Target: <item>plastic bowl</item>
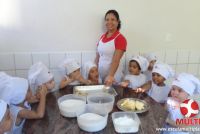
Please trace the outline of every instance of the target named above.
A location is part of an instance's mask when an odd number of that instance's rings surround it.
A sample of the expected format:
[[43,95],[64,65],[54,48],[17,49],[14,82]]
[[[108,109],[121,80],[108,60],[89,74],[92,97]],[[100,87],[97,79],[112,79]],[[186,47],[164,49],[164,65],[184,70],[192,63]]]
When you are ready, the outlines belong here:
[[138,132],[140,123],[140,119],[138,117],[136,113],[130,112],[115,112],[113,113],[112,114],[112,119],[114,126],[116,132],[121,133],[134,133]]
[[78,126],[83,130],[89,132],[96,132],[101,130],[104,129],[107,124],[108,114],[107,112],[102,110],[100,112],[99,109],[98,110],[97,105],[93,104],[87,104],[85,111],[81,114],[80,113],[77,117]]
[[83,113],[85,111],[86,105],[86,97],[74,95],[75,94],[67,94],[69,95],[65,95],[59,98],[57,101],[61,115],[65,116],[66,117],[75,117],[79,114]]
[[108,113],[112,111],[115,99],[113,95],[108,94],[104,93],[99,93],[101,94],[92,94],[87,96],[87,100],[88,104],[94,104],[98,105],[99,109],[103,109]]

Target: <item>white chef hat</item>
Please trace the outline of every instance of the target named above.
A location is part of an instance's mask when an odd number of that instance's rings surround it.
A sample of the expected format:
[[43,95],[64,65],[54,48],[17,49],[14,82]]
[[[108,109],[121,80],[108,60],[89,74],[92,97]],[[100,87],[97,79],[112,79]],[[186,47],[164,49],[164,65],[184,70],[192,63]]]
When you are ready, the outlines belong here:
[[136,63],[138,63],[140,67],[142,72],[146,71],[149,65],[149,63],[146,58],[145,58],[142,56],[136,55],[138,56],[134,56],[131,60],[134,60],[138,62]]
[[159,74],[165,78],[167,80],[169,78],[173,77],[175,73],[173,69],[167,64],[159,62],[160,63],[156,63],[153,68],[152,73],[154,72]]
[[18,104],[24,101],[28,90],[28,80],[24,79],[25,78],[13,77],[9,76],[4,73],[1,73],[0,76],[0,99],[4,100],[6,103],[10,105],[11,104]]
[[87,79],[88,79],[89,72],[91,68],[96,67],[98,66],[94,63],[95,62],[89,61],[85,63],[84,64],[82,72],[83,71],[83,73],[82,73],[84,78]]
[[157,60],[157,56],[153,53],[148,53],[144,54],[144,57],[150,62],[153,60]]
[[1,122],[6,112],[7,108],[7,103],[4,101],[0,99],[0,122]]
[[60,70],[64,76],[65,75],[67,74],[68,75],[75,71],[76,70],[80,68],[80,66],[78,62],[74,59],[68,59],[64,60],[59,66]]
[[52,78],[53,80],[53,74],[51,73],[50,72],[48,68],[41,62],[37,62],[39,63],[36,63],[30,67],[28,74],[28,77],[29,83],[34,94],[36,91],[37,87],[51,80]]
[[178,75],[172,83],[172,85],[173,85],[177,86],[181,88],[190,95],[192,95],[196,93],[198,93],[199,95],[200,91],[200,83],[199,79],[194,76],[191,74],[186,73],[182,73]]

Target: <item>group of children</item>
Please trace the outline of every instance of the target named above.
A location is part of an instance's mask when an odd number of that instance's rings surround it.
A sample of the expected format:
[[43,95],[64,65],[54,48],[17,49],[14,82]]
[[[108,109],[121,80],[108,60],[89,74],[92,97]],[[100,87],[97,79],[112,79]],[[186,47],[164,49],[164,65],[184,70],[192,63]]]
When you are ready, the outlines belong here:
[[[139,55],[132,57],[129,62],[128,69],[128,74],[125,75],[119,85],[125,88],[127,87],[130,88],[136,92],[145,92],[155,100],[159,103],[166,103],[169,114],[169,116],[166,121],[170,126],[175,127],[180,127],[175,124],[175,118],[184,118],[180,113],[180,103],[191,96],[200,93],[200,82],[197,78],[190,74],[183,73],[178,75],[174,81],[172,82],[172,86],[166,84],[166,80],[170,78],[174,77],[174,72],[172,68],[167,64],[158,61],[156,56],[151,53],[143,56]],[[53,74],[49,72],[49,70],[43,63],[39,62],[30,67],[28,75],[28,80],[23,78],[15,77],[10,76],[3,72],[0,72],[0,134],[7,132],[17,134],[21,134],[23,126],[25,119],[38,119],[43,117],[45,109],[45,104],[47,92],[53,89],[55,85]],[[90,61],[87,62],[81,67],[77,61],[73,59],[65,59],[59,66],[60,71],[62,75],[62,79],[59,86],[61,89],[68,85],[84,84],[89,85],[96,85],[101,84],[103,80],[99,77],[98,68],[94,62]],[[38,106],[36,110],[31,110],[30,103],[38,103]],[[173,101],[176,107],[170,103],[168,103]]]

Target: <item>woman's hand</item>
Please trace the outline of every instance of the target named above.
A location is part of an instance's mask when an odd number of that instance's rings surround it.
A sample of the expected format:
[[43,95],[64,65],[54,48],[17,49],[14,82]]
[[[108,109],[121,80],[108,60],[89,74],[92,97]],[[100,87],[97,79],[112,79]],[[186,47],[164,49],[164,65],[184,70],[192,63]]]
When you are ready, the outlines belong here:
[[108,75],[105,80],[105,82],[104,82],[106,86],[111,86],[115,81],[114,76],[112,76]]

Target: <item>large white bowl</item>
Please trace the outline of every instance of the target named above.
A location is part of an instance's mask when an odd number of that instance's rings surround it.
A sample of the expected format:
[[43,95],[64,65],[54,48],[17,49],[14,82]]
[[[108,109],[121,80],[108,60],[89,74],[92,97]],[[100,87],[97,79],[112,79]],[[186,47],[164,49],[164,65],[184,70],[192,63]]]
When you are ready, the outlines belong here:
[[[107,124],[108,114],[107,112],[103,111],[99,111],[98,106],[94,104],[87,104],[86,108],[84,112],[84,113],[81,114],[77,116],[77,118],[78,126],[83,130],[89,132],[96,132],[101,130],[104,129]],[[91,117],[85,118],[82,117],[87,114],[89,114],[87,113],[92,114],[100,115],[101,118],[99,119],[95,119]]]
[[[121,133],[134,133],[138,132],[140,124],[141,124],[140,120],[136,113],[132,112],[115,112],[113,113],[112,114],[112,119],[114,126],[116,132]],[[128,124],[127,118],[132,120],[131,124],[129,119],[129,123]],[[115,120],[119,119],[119,118],[124,119],[126,120],[120,120],[120,123],[119,120],[117,121]]]
[[87,96],[87,100],[88,104],[94,104],[98,105],[98,108],[107,112],[108,113],[112,111],[115,99],[116,98],[112,95],[104,93],[100,93],[98,94],[91,94]]
[[[66,117],[77,117],[77,115],[83,113],[85,111],[86,105],[86,97],[82,96],[78,96],[73,94],[67,94],[69,95],[65,95],[59,98],[57,101],[61,115],[65,116]],[[61,104],[65,101],[66,102],[67,100],[67,106],[66,104],[65,106]],[[77,101],[80,103],[73,104],[71,103],[75,101]]]

